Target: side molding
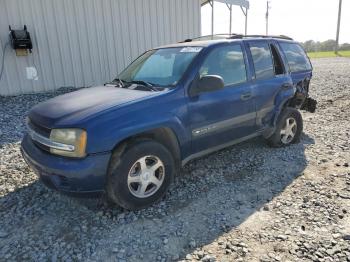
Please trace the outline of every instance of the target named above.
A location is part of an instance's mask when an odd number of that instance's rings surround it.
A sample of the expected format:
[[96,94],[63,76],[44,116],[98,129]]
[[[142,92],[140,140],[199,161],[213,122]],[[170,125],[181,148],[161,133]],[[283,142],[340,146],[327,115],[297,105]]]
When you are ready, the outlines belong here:
[[233,145],[237,144],[261,135],[261,132],[259,132],[234,140],[233,140],[227,143],[214,147],[198,152],[189,156],[183,160],[182,161],[182,166],[186,165],[188,162],[194,159],[199,158],[201,157],[217,151]]

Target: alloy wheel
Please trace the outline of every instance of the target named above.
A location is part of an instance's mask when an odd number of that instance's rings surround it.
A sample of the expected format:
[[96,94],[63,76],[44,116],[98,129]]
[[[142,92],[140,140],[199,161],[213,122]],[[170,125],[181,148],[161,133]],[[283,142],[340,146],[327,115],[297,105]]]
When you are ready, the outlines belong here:
[[289,118],[287,118],[284,127],[281,129],[280,133],[281,137],[281,142],[284,144],[288,144],[292,142],[296,134],[297,130],[297,123],[295,119],[291,117]]
[[144,198],[149,197],[154,194],[159,190],[163,183],[165,174],[165,168],[163,162],[159,158],[155,156],[149,155],[150,156],[145,156],[137,160],[132,166],[129,172],[127,181],[129,190],[134,196],[140,198]]

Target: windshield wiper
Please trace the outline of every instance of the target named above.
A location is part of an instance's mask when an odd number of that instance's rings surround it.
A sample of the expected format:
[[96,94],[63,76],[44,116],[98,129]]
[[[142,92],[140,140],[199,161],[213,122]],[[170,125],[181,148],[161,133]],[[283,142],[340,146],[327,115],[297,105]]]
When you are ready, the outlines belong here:
[[138,80],[126,81],[119,78],[115,78],[111,83],[106,83],[111,85],[116,84],[118,84],[118,86],[123,88],[127,88],[132,84],[138,84],[143,86],[151,90],[152,91],[159,91],[158,89],[154,87],[155,84],[146,81],[140,80]]
[[125,86],[123,80],[117,78],[115,79],[111,82],[103,84],[105,85],[103,86],[111,85],[115,87],[120,87],[124,88]]
[[112,83],[116,81],[118,81],[121,87],[125,87],[124,86],[123,80],[119,79],[120,78],[115,78],[112,82]]
[[140,80],[134,80],[130,82],[132,83],[139,84],[151,87],[155,85],[154,84],[146,81]]
[[140,84],[144,86],[149,88],[150,89],[154,91],[158,91],[158,89],[154,88],[154,86],[155,84],[145,81],[141,80],[132,80],[134,81],[130,81],[130,83]]

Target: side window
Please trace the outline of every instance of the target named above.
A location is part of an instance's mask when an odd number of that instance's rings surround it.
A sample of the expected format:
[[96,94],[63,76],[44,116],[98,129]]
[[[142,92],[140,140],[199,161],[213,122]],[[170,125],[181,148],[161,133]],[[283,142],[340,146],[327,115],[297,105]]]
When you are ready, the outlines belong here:
[[311,70],[311,65],[309,60],[304,51],[298,44],[292,43],[280,43],[280,45],[287,58],[289,67],[292,72],[295,72],[307,70]]
[[285,73],[284,67],[279,53],[276,47],[272,44],[270,44],[271,51],[273,59],[274,71],[275,75],[281,75]]
[[242,83],[247,81],[246,71],[246,67],[242,49],[240,45],[236,44],[238,45],[233,45],[215,48],[207,57],[204,62],[199,71],[201,77],[207,75],[218,75],[222,77],[226,86],[236,84]]
[[253,60],[255,71],[256,79],[266,79],[274,77],[275,73],[274,72],[274,67],[269,45],[267,42],[257,42],[255,43],[250,43],[249,45]]

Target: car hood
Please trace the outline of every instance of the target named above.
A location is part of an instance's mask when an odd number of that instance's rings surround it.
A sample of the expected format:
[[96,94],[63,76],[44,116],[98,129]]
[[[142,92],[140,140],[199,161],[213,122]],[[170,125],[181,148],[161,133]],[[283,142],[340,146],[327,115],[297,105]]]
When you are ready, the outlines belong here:
[[157,92],[142,91],[118,88],[111,86],[102,86],[98,87],[88,88],[55,97],[33,107],[29,114],[29,118],[36,123],[45,127],[50,128],[57,126],[73,125],[86,118],[109,108],[114,107],[150,96],[154,96]]

